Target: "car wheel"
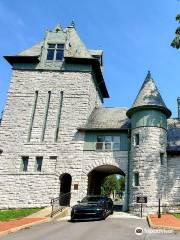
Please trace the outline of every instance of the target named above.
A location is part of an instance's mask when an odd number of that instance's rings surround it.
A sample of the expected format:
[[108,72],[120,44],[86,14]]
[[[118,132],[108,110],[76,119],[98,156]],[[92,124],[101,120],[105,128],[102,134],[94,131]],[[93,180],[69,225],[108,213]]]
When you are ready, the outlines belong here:
[[110,212],[111,216],[114,212],[113,207]]
[[106,218],[106,211],[103,211],[102,216],[102,220],[105,220]]

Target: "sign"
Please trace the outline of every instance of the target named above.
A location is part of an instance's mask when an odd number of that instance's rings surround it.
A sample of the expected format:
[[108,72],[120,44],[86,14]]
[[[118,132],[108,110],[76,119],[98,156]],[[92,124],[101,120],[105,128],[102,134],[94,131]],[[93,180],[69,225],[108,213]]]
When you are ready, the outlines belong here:
[[142,203],[140,204],[147,203],[147,196],[138,196],[136,200],[137,203]]

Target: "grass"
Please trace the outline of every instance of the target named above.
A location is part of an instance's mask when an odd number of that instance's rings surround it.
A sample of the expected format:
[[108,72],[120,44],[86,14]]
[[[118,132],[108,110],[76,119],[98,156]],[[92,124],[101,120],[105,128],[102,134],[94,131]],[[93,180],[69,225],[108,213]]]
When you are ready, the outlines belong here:
[[180,218],[180,213],[176,213],[172,215],[176,216],[174,217]]
[[8,221],[14,219],[21,218],[32,214],[42,209],[40,208],[25,208],[21,209],[14,209],[4,210],[0,210],[0,221]]

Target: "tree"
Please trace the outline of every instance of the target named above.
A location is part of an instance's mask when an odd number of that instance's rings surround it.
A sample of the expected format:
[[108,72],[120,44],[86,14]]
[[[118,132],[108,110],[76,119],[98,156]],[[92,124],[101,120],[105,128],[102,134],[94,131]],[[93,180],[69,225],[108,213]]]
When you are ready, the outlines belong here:
[[101,189],[101,193],[105,195],[109,195],[114,192],[114,191],[119,192],[119,187],[118,180],[116,176],[117,175],[111,175],[107,177],[106,177],[102,185]]
[[[172,47],[179,49],[180,47],[180,26],[176,29],[175,33],[176,35],[171,44]],[[176,17],[176,22],[177,20],[180,24],[180,15],[179,13]]]
[[122,175],[119,179],[119,189],[120,191],[124,191],[125,189],[125,177],[122,177]]

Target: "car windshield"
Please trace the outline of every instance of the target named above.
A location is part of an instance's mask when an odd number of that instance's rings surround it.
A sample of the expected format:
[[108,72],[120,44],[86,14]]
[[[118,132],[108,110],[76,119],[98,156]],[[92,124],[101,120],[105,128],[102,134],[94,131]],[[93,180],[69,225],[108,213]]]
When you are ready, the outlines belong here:
[[104,199],[104,197],[100,196],[102,197],[98,196],[89,196],[84,198],[83,198],[81,202],[96,202]]

